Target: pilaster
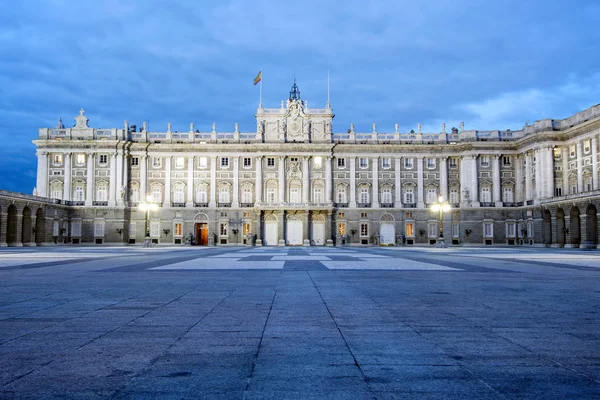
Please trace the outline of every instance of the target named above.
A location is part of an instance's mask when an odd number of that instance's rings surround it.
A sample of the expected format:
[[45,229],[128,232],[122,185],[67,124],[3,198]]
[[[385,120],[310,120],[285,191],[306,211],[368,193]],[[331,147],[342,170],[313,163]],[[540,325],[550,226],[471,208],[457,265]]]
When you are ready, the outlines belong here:
[[239,156],[234,156],[233,159],[233,195],[232,204],[232,208],[239,208]]
[[440,193],[444,200],[445,201],[449,200],[448,199],[448,177],[447,160],[447,156],[443,156],[441,157],[440,158]]
[[583,157],[582,146],[581,142],[577,142],[576,144],[576,148],[577,170],[577,192],[579,193],[583,192]]
[[354,209],[357,207],[356,200],[356,161],[355,157],[350,157],[350,197],[349,208]]
[[417,188],[417,208],[425,208],[424,197],[424,187],[423,164],[423,157],[420,156],[416,158],[417,168],[417,177],[418,181]]
[[94,198],[95,174],[95,153],[89,153],[87,158],[86,185],[86,193],[85,206],[92,206]]
[[379,208],[379,178],[378,173],[379,161],[379,157],[373,157],[372,160],[372,208]]
[[600,186],[598,180],[598,155],[597,157],[598,150],[597,135],[595,134],[591,139],[592,164],[592,182],[593,190],[598,190]]
[[262,202],[263,185],[262,166],[262,156],[257,156],[255,159],[256,176],[255,177],[255,191],[256,203],[259,204]]
[[492,155],[491,158],[492,165],[493,185],[493,197],[492,199],[495,203],[496,207],[502,207],[501,198],[501,190],[500,167],[500,157],[497,155]]
[[302,162],[302,190],[302,203],[307,204],[310,202],[310,180],[309,163],[310,157],[304,156]]
[[394,198],[395,202],[395,208],[403,208],[402,202],[401,183],[401,158],[399,157],[395,159],[394,173],[395,181],[395,194]]
[[278,200],[281,204],[286,202],[286,198],[285,194],[286,190],[285,183],[285,156],[280,156],[278,162],[278,186],[279,196]]
[[63,194],[63,200],[70,201],[71,199],[72,172],[71,163],[71,153],[67,152],[68,153],[64,153],[64,171]]
[[213,155],[210,158],[210,193],[209,208],[216,208],[216,193],[217,187],[216,189],[217,161],[217,156]]
[[280,222],[279,227],[279,233],[278,246],[284,246],[286,245],[285,234],[286,224],[286,212],[284,211],[280,211],[279,214],[279,218]]
[[116,153],[112,153],[110,156],[110,166],[109,189],[109,198],[108,205],[113,207],[116,206],[116,189],[117,191],[116,184]]
[[187,185],[187,195],[186,208],[192,208],[194,205],[194,156],[188,156],[188,162]]

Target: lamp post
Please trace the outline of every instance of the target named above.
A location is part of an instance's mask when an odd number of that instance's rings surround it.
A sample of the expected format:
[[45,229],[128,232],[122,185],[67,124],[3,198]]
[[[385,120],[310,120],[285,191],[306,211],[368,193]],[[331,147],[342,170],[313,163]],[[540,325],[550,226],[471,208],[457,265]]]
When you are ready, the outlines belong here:
[[139,206],[139,210],[146,211],[145,232],[145,237],[143,247],[151,247],[152,243],[150,235],[150,212],[158,209],[158,205],[154,201],[153,195],[146,195],[146,202],[140,202]]
[[439,196],[438,201],[431,206],[431,210],[435,212],[439,212],[439,227],[440,231],[437,243],[437,247],[447,247],[443,234],[443,211],[449,211],[451,207],[449,203],[444,201],[443,196]]

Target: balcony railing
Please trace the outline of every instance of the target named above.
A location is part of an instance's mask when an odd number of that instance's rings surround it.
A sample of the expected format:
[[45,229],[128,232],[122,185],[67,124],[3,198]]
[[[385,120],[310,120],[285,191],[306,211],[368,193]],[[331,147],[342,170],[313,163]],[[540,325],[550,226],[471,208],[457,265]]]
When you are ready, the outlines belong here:
[[195,207],[205,208],[209,206],[209,203],[205,203],[195,202],[194,204],[194,208]]
[[83,206],[85,205],[85,201],[72,201],[71,204],[73,206]]
[[404,208],[416,208],[416,203],[404,203]]
[[249,208],[254,207],[254,203],[240,203],[240,206],[243,208]]
[[534,201],[532,200],[527,200],[526,203],[528,205],[533,205],[534,203]]
[[369,208],[371,207],[371,203],[358,203],[358,208]]
[[348,203],[335,203],[335,207],[340,208],[346,208],[348,207]]
[[171,203],[171,207],[185,207],[185,203],[173,202]]
[[219,202],[218,204],[217,202],[217,207],[224,208],[229,208],[231,207],[231,203],[223,203]]
[[495,203],[493,202],[480,202],[480,206],[483,207],[495,207]]
[[519,207],[523,205],[523,202],[503,202],[503,206],[506,207]]
[[460,203],[449,203],[452,205],[450,206],[454,208],[458,208],[460,207]]
[[394,207],[394,203],[380,203],[380,207],[383,208],[392,208]]
[[94,206],[107,206],[108,204],[108,202],[106,201],[93,201],[92,204]]

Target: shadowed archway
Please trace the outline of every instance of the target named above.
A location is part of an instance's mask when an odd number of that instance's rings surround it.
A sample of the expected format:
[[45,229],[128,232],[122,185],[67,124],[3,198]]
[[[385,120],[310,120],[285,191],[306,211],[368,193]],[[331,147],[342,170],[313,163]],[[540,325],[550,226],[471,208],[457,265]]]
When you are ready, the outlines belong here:
[[563,208],[558,208],[556,212],[556,244],[560,246],[560,247],[564,247],[565,243],[565,229],[566,231],[565,222],[565,214]]
[[578,207],[572,207],[570,214],[570,233],[571,243],[569,243],[575,247],[579,247],[581,239],[580,228],[580,212]]
[[32,240],[32,229],[31,210],[27,205],[22,212],[22,221],[21,242],[26,246],[30,244]]
[[587,244],[591,246],[596,247],[598,240],[597,211],[597,207],[593,204],[589,204],[586,210],[586,236]]
[[35,242],[37,246],[41,246],[43,244],[45,236],[45,220],[44,211],[41,207],[37,210],[36,214],[35,235]]
[[6,240],[8,246],[16,246],[18,241],[17,236],[17,226],[18,222],[17,217],[17,210],[16,205],[12,204],[8,207],[7,214],[7,233]]

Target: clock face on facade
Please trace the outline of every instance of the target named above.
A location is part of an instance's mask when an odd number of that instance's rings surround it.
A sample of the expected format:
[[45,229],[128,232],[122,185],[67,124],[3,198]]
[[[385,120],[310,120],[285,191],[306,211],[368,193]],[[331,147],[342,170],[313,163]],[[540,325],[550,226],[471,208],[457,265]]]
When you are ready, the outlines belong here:
[[297,121],[293,121],[290,126],[290,132],[292,135],[296,135],[300,133],[301,124]]

